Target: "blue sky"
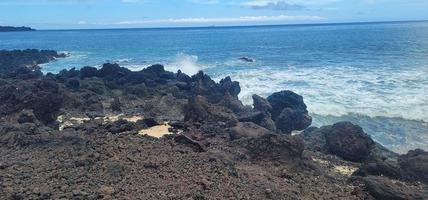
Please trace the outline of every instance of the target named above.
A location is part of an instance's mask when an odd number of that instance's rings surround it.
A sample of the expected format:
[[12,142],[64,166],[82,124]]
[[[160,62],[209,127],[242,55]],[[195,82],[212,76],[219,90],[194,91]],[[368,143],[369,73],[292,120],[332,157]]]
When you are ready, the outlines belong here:
[[428,20],[428,0],[227,0],[101,0],[0,0],[0,25],[27,26],[43,29],[90,28],[118,28],[141,27],[202,26],[280,24],[317,23],[376,21],[417,20]]

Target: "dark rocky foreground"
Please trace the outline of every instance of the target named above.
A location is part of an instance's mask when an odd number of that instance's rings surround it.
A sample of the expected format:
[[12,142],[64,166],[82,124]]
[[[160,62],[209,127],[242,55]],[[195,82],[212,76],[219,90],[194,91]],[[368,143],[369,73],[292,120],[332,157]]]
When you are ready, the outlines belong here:
[[[266,99],[255,95],[253,107],[243,105],[238,99],[240,85],[227,77],[217,83],[201,72],[191,77],[180,72],[174,73],[165,71],[162,65],[154,65],[138,72],[132,72],[115,64],[104,64],[101,69],[87,67],[62,71],[58,74],[43,75],[37,65],[64,56],[52,51],[27,50],[23,51],[0,51],[0,199],[428,199],[428,153],[421,150],[411,151],[405,155],[395,154],[375,142],[359,127],[346,122],[319,128],[309,128],[311,120],[302,97],[290,91],[284,91],[273,94]],[[143,130],[164,124],[169,121],[171,134],[158,138],[139,134]],[[295,130],[305,130],[299,135],[290,135]]]

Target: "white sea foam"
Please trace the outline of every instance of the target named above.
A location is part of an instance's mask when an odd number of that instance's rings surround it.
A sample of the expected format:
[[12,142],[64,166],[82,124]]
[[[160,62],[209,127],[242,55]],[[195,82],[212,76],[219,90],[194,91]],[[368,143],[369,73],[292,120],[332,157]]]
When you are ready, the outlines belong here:
[[362,70],[358,68],[345,66],[341,67],[303,68],[290,67],[279,69],[267,67],[262,67],[255,69],[232,71],[219,76],[229,75],[235,80],[240,82],[242,89],[240,96],[244,103],[251,104],[252,102],[251,98],[252,94],[258,94],[266,96],[274,92],[286,89],[295,91],[303,96],[310,112],[320,115],[325,115],[340,116],[352,113],[366,115],[372,117],[380,116],[389,117],[400,117],[406,119],[428,122],[428,76],[428,67],[413,69],[401,69],[379,68],[367,70]]
[[165,66],[166,70],[175,72],[179,70],[189,75],[193,75],[195,74],[199,71],[203,69],[202,64],[201,66],[198,62],[198,56],[194,55],[190,55],[183,53],[178,53],[173,61]]

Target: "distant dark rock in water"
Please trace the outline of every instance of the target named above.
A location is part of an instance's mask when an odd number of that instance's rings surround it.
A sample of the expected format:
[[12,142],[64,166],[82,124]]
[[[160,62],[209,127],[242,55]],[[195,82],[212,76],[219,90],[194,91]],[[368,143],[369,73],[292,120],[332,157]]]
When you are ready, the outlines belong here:
[[0,32],[15,32],[30,31],[36,31],[36,30],[29,27],[20,27],[4,26],[0,26]]
[[246,57],[245,57],[238,58],[242,61],[247,62],[254,62],[256,61],[252,58]]
[[[253,96],[253,107],[242,104],[238,97],[241,90],[239,83],[227,77],[217,83],[202,71],[192,77],[180,72],[167,72],[162,65],[153,65],[141,71],[132,71],[117,64],[106,63],[100,68],[91,67],[63,70],[57,74],[42,74],[38,65],[65,56],[53,51],[26,50],[22,51],[0,51],[0,181],[0,199],[208,199],[427,199],[428,152],[420,150],[411,151],[405,155],[398,155],[376,143],[358,126],[345,122],[319,128],[306,128],[312,123],[302,96],[290,91],[283,91],[273,94],[266,99],[257,95]],[[301,135],[290,135],[292,131],[305,129]]]

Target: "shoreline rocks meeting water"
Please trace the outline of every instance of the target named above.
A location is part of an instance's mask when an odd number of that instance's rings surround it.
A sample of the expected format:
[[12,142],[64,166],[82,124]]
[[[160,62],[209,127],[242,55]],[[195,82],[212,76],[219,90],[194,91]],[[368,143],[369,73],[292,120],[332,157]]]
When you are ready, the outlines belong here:
[[28,27],[23,26],[21,27],[5,26],[0,26],[0,32],[19,32],[26,31],[24,32],[31,31],[36,31],[35,29]]
[[[275,93],[266,98],[253,95],[253,106],[245,106],[238,98],[241,89],[239,83],[227,77],[217,83],[202,71],[190,77],[180,71],[176,73],[165,71],[163,65],[153,65],[140,71],[131,71],[116,64],[107,63],[98,69],[93,67],[65,70],[57,74],[42,74],[38,65],[66,56],[53,51],[25,50],[21,51],[0,51],[0,199],[428,199],[428,152],[415,150],[403,155],[394,153],[372,140],[359,126],[346,122],[318,128],[310,126],[312,121],[302,96],[286,90]],[[303,131],[296,135],[294,131]]]

